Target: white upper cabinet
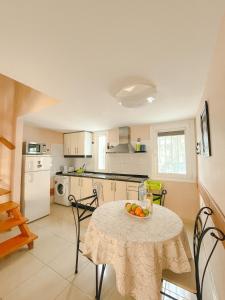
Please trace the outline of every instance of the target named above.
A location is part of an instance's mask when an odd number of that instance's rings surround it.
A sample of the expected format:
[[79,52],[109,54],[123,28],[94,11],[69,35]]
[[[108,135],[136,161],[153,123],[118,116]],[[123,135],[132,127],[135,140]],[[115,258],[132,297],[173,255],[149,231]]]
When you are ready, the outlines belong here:
[[71,134],[64,134],[64,155],[71,155],[70,150],[71,152]]
[[65,133],[64,136],[64,156],[81,156],[79,157],[88,156],[92,156],[92,133],[90,132],[76,132],[72,133]]

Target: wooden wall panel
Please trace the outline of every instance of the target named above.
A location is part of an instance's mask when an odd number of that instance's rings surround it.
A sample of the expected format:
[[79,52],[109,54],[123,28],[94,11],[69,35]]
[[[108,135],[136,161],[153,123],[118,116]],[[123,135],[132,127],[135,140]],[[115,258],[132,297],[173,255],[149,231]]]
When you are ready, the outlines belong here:
[[[199,192],[204,201],[205,205],[211,208],[213,211],[214,212],[212,216],[213,224],[214,222],[215,226],[224,232],[225,232],[225,217],[223,213],[213,198],[206,189],[201,183],[198,183],[198,186]],[[224,249],[225,247],[225,240],[223,243]]]

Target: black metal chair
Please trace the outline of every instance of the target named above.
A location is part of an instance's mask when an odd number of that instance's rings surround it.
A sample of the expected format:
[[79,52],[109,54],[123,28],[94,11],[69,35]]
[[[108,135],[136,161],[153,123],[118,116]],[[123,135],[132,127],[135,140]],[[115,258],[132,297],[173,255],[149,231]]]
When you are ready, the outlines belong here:
[[164,206],[165,201],[165,197],[167,193],[167,190],[164,189],[160,191],[154,191],[153,194],[153,202],[154,204],[158,204],[162,206]]
[[[172,271],[167,270],[163,271],[163,280],[167,281],[196,295],[197,300],[203,300],[203,290],[204,280],[206,272],[209,262],[216,247],[219,241],[225,241],[225,234],[219,229],[215,227],[210,226],[208,227],[206,226],[208,219],[213,213],[212,209],[208,207],[204,207],[199,210],[196,218],[194,228],[193,243],[193,247],[194,259],[190,259],[191,272],[180,274],[173,273]],[[203,269],[200,275],[199,262],[200,254],[202,243],[205,237],[210,235],[213,240],[213,245],[210,252]],[[161,291],[161,295],[162,294],[173,300],[177,300],[177,299],[163,291]],[[203,215],[206,218],[203,221]]]
[[[91,217],[94,211],[99,205],[97,193],[96,189],[93,189],[93,195],[77,200],[76,199],[74,195],[70,195],[68,196],[68,200],[70,201],[74,218],[74,220],[76,231],[76,256],[75,269],[75,273],[78,273],[79,253],[83,253],[83,252],[80,247],[80,244],[85,241],[82,239],[81,232],[81,222]],[[102,265],[102,268],[99,282],[99,265],[96,265],[96,300],[100,300],[102,286],[104,273],[106,266],[107,265]],[[92,260],[88,258],[91,262],[92,262]]]

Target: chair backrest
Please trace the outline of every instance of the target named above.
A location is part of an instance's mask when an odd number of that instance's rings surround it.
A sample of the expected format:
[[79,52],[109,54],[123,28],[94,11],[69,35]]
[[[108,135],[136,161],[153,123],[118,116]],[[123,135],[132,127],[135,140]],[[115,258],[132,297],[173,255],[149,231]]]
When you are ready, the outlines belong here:
[[[78,199],[76,199],[74,195],[70,195],[68,196],[68,200],[70,201],[72,208],[76,230],[76,232],[79,239],[80,233],[80,223],[86,219],[91,217],[93,213],[93,212],[99,205],[98,197],[96,189],[93,189],[93,195],[84,198]],[[85,204],[84,202],[85,200]]]
[[[212,209],[209,207],[204,207],[199,210],[199,211],[196,218],[194,227],[193,244],[194,257],[195,267],[196,287],[197,291],[197,298],[198,300],[202,300],[203,294],[203,287],[205,275],[209,262],[216,247],[218,243],[218,241],[224,241],[225,237],[224,233],[219,229],[215,227],[210,226],[206,226],[209,218],[213,213]],[[203,268],[202,274],[200,276],[199,268],[199,264],[200,252],[202,244],[204,240],[207,235],[212,237],[214,239],[213,241],[213,245],[210,252],[207,256],[206,262]]]
[[164,189],[159,192],[154,192],[153,195],[153,203],[158,204],[162,206],[164,206],[165,201],[165,197],[167,193],[167,190]]
[[159,181],[149,180],[149,186],[152,191],[157,191],[155,192],[159,191],[159,193],[162,189],[162,182]]
[[154,180],[148,179],[144,181],[144,184],[145,188],[149,190],[153,195],[153,203],[158,204],[164,206],[165,196],[167,193],[168,192],[164,189],[163,188],[163,182]]

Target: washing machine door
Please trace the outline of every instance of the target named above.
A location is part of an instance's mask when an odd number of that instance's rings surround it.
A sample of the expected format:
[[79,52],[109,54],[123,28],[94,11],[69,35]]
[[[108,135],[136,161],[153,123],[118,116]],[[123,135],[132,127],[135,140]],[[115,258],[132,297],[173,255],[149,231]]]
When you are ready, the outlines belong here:
[[56,188],[56,192],[58,196],[64,196],[66,191],[65,185],[62,183],[57,183]]

